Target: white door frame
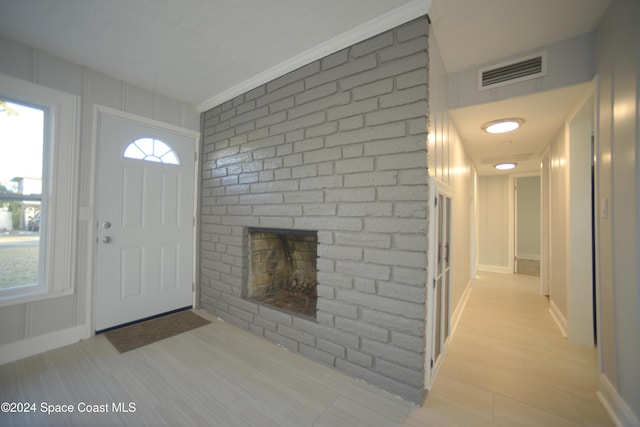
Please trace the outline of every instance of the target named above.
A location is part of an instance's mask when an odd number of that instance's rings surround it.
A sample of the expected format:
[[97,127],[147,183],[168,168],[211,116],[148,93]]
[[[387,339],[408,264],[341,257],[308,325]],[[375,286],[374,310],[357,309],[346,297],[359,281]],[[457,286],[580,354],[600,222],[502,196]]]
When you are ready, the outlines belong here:
[[[451,208],[453,205],[453,192],[450,186],[439,180],[433,177],[429,177],[428,203],[429,207],[428,240],[428,245],[427,256],[428,260],[426,290],[425,346],[424,367],[424,389],[428,390],[433,383],[437,374],[438,369],[445,355],[448,342],[446,339],[440,349],[439,357],[433,367],[431,364],[435,343],[435,310],[432,309],[435,296],[433,284],[436,276],[436,259],[438,252],[436,247],[437,243],[436,217],[437,213],[437,209],[435,201],[439,195],[444,195],[452,200]],[[449,325],[451,325],[451,308],[449,305]],[[451,224],[451,235],[453,235],[453,228]],[[451,337],[451,328],[448,336]]]
[[[517,213],[518,207],[518,201],[517,182],[519,178],[534,177],[541,177],[541,172],[532,172],[528,173],[511,174],[510,184],[513,191],[513,204],[512,209],[513,219],[512,223],[513,227],[510,231],[510,239],[513,243],[510,247],[510,257],[512,261],[511,266],[511,273],[516,274],[517,257],[518,229],[518,217]],[[542,231],[542,223],[539,230]]]
[[567,119],[567,140],[569,163],[568,193],[567,210],[567,298],[568,312],[567,319],[569,340],[580,345],[594,346],[593,277],[592,263],[593,259],[592,238],[593,214],[591,200],[592,184],[591,180],[593,159],[591,148],[595,149],[595,114],[595,100],[594,85],[590,85],[575,109]]
[[[86,303],[87,323],[90,327],[90,334],[95,335],[95,322],[97,283],[97,220],[98,210],[96,204],[97,199],[98,171],[97,167],[99,155],[99,117],[106,115],[130,121],[134,123],[176,133],[185,137],[194,139],[195,155],[194,160],[195,164],[193,182],[194,188],[193,225],[193,257],[192,276],[195,283],[196,278],[197,248],[197,240],[196,223],[199,194],[198,178],[200,174],[200,132],[156,120],[100,105],[95,104],[93,111],[93,125],[92,144],[94,151],[92,158],[93,181],[91,187],[91,198],[95,207],[80,207],[80,220],[89,220],[90,228],[90,238],[92,255],[91,264],[88,269],[90,275],[91,285],[90,289],[87,293]],[[194,288],[192,293],[193,297],[192,302],[193,307],[196,307],[196,293]]]
[[541,249],[540,272],[540,294],[546,296],[550,295],[550,282],[549,278],[551,261],[550,242],[550,181],[550,147],[548,146],[542,154],[541,169],[541,199],[540,203],[541,211]]

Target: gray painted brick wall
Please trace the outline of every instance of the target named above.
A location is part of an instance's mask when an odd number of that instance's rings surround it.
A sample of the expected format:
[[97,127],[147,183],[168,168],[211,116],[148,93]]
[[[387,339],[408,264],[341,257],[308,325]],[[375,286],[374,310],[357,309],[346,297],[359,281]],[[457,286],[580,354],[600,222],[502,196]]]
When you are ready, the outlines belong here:
[[[426,150],[428,58],[427,19],[418,19],[312,63],[203,113],[204,143],[202,166],[199,287],[201,307],[214,315],[312,359],[358,377],[416,403],[422,401],[424,376],[427,191],[427,154]],[[248,272],[247,227],[286,228],[318,231],[318,308],[316,320],[298,317],[244,298]]]

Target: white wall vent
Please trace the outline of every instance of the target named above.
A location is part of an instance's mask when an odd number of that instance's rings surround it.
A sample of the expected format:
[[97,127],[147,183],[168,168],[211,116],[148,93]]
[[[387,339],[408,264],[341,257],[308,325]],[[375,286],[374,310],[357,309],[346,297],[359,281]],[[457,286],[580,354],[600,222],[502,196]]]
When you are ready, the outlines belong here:
[[547,56],[545,51],[516,60],[484,68],[479,70],[478,77],[479,90],[489,89],[514,83],[541,77],[547,75]]

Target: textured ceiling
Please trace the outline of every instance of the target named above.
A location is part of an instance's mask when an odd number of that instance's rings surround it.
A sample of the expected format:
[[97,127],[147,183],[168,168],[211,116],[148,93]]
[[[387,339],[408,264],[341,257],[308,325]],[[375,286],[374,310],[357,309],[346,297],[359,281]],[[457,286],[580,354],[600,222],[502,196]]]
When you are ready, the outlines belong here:
[[[496,61],[508,56],[592,31],[608,7],[610,0],[183,0],[0,0],[0,34],[4,36],[145,88],[195,105],[204,110],[316,59],[428,12],[447,71],[453,72]],[[490,173],[482,162],[495,151],[507,152],[509,147],[539,154],[552,136],[561,129],[563,119],[581,88],[567,88],[565,92],[539,94],[533,97],[487,104],[451,112],[462,139],[481,173]],[[511,140],[493,148],[484,143],[477,124],[503,115],[503,111],[520,111],[532,131],[514,133]],[[527,165],[535,170],[537,159]]]
[[[434,0],[429,15],[447,72],[455,72],[478,67],[501,60],[508,56],[519,54],[593,31],[597,26],[610,4],[610,0]],[[541,155],[550,142],[563,128],[565,119],[586,89],[586,85],[578,85],[551,91],[457,109],[450,112],[460,136],[480,175],[507,173],[527,173],[539,171]],[[526,119],[525,126],[512,133],[500,135],[489,135],[481,130],[481,124],[504,117],[522,117]],[[516,160],[519,166],[514,171],[498,172],[493,168],[493,164],[505,160]]]
[[[474,160],[478,174],[483,175],[501,173],[494,170],[493,165],[501,162],[514,161],[518,162],[518,169],[510,172],[525,173],[539,171],[542,152],[563,127],[565,119],[576,105],[577,101],[586,91],[588,84],[581,84],[558,89],[487,104],[478,105],[452,110],[451,114],[461,138],[464,142],[467,151]],[[481,129],[482,124],[504,117],[516,117],[525,118],[525,122],[521,128],[513,132],[502,134],[488,134]]]
[[458,71],[546,45],[592,31],[600,21],[611,0],[434,0],[429,13],[444,62],[449,72]]
[[403,14],[417,16],[426,14],[431,0],[180,0],[54,0],[0,0],[0,34],[112,76],[163,94],[198,105],[270,68],[274,67],[381,16],[391,16],[390,22],[393,26],[393,11],[402,10],[397,19],[403,20]]

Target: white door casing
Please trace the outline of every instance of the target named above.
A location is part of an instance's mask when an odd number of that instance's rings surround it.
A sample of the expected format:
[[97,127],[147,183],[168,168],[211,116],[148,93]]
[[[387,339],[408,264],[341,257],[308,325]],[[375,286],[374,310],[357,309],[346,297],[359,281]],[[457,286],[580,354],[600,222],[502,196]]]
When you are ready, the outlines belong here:
[[[99,112],[98,125],[97,234],[95,326],[96,331],[193,305],[194,250],[194,213],[196,137],[191,133],[182,133],[121,117]],[[147,139],[140,142],[141,149],[134,148],[134,157],[152,156],[145,159],[124,157],[129,144],[143,138]],[[170,155],[160,158],[169,149],[173,150],[175,158]]]
[[541,252],[540,275],[540,294],[546,296],[550,295],[550,281],[551,261],[550,238],[550,153],[548,147],[543,154],[541,164],[541,198],[540,202],[541,210]]
[[425,354],[425,370],[424,387],[428,390],[433,382],[442,360],[441,356],[445,352],[451,333],[451,309],[450,294],[451,278],[452,204],[452,193],[449,186],[431,177],[429,183],[429,201],[430,211],[428,246],[427,303],[426,317],[425,321],[427,334]]
[[[534,260],[540,261],[542,248],[540,244],[542,232],[541,202],[540,195],[542,188],[542,184],[541,173],[532,173],[516,174],[512,175],[514,200],[513,207],[514,226],[513,231],[513,245],[514,249],[513,264],[513,270],[510,272],[519,275],[523,267],[517,263],[521,260]],[[532,192],[531,181],[527,182],[522,180],[537,180],[540,184],[535,186],[538,190],[538,194]],[[538,244],[536,248],[533,243],[534,239]],[[532,209],[532,205],[536,206],[538,209]],[[526,250],[521,250],[524,246]]]

